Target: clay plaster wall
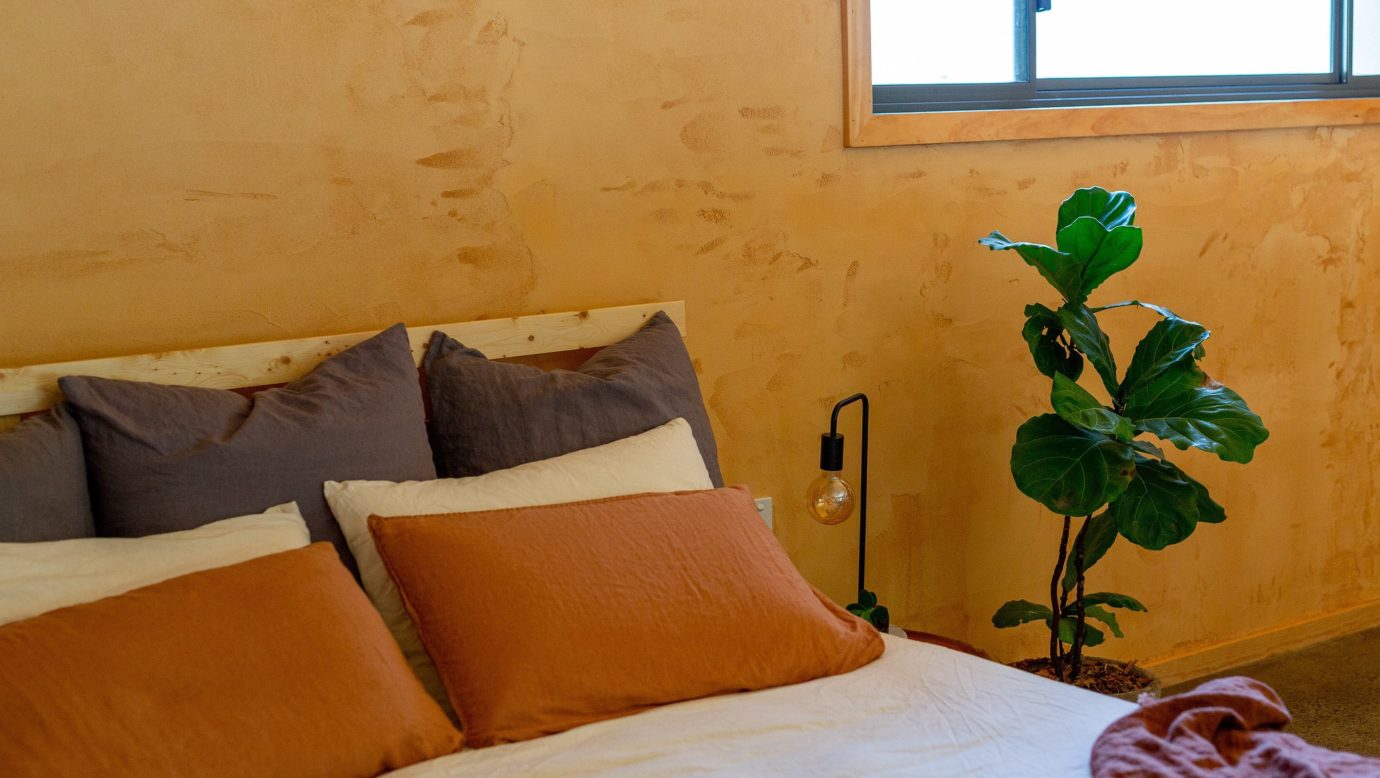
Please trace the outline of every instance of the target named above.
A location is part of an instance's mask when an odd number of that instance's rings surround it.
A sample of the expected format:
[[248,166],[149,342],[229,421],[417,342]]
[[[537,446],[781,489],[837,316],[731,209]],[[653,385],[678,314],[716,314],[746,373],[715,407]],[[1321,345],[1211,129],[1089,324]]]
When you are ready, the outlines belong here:
[[[1142,597],[1153,614],[1123,618],[1128,635],[1109,654],[1152,658],[1380,597],[1380,539],[1376,519],[1376,293],[1378,129],[1327,129],[859,150],[842,149],[839,22],[835,0],[631,2],[627,0],[393,0],[268,3],[255,0],[187,0],[177,3],[10,3],[0,34],[0,363],[6,365],[440,321],[680,298],[687,300],[694,353],[729,477],[776,499],[777,534],[807,577],[839,600],[851,597],[855,526],[818,527],[799,508],[831,402],[858,389],[874,398],[872,581],[901,624],[968,638],[1008,658],[1040,648],[1038,630],[996,633],[986,619],[1009,596],[1041,597],[1056,540],[1056,522],[1012,487],[1006,465],[1014,428],[1047,400],[1019,336],[1023,304],[1052,297],[1038,277],[1010,255],[989,255],[975,240],[995,227],[1022,239],[1051,240],[1054,205],[1077,185],[1127,187],[1139,197],[1148,248],[1140,264],[1098,291],[1103,302],[1138,295],[1213,326],[1207,367],[1263,414],[1274,435],[1247,469],[1181,454],[1229,510],[1229,520],[1160,555],[1118,545],[1090,583]],[[1127,312],[1112,330],[1123,361],[1146,318]]]

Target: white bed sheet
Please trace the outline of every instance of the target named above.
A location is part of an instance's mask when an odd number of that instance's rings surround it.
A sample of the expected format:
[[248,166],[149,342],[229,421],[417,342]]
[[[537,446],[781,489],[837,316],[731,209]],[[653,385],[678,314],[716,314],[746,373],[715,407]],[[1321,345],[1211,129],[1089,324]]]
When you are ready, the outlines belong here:
[[461,752],[388,774],[392,778],[453,778],[463,776],[640,776],[744,775],[833,776],[866,775],[947,776],[1088,776],[1089,751],[1097,735],[1111,722],[1135,709],[1133,704],[1064,685],[948,649],[886,636],[886,651],[880,659],[852,673],[776,689],[683,702],[525,742]]

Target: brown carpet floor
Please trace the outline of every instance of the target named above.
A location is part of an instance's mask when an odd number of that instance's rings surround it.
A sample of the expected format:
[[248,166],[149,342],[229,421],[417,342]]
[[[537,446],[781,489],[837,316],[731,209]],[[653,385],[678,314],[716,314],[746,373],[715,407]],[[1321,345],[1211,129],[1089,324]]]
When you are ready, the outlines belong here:
[[1267,683],[1277,691],[1293,716],[1294,722],[1287,730],[1323,747],[1380,757],[1380,629],[1330,641],[1298,651],[1169,688],[1166,694],[1186,691],[1211,678],[1233,675],[1249,676]]

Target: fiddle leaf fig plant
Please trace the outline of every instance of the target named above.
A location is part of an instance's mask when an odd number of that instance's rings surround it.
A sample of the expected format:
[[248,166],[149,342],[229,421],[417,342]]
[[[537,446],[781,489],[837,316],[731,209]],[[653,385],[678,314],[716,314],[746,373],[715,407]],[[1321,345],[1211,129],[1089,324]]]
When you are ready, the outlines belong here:
[[[1062,535],[1046,604],[1023,600],[1007,601],[991,618],[998,629],[1041,622],[1050,630],[1049,663],[1057,679],[1074,682],[1083,668],[1083,649],[1124,635],[1114,610],[1145,612],[1145,606],[1127,594],[1085,591],[1086,574],[1120,538],[1153,551],[1187,540],[1199,523],[1221,523],[1226,513],[1202,485],[1173,463],[1152,437],[1183,451],[1194,447],[1230,462],[1248,463],[1269,433],[1240,395],[1210,378],[1200,366],[1209,330],[1160,306],[1135,300],[1090,308],[1088,298],[1107,279],[1138,261],[1144,244],[1141,229],[1135,225],[1136,203],[1130,193],[1094,187],[1077,190],[1059,206],[1054,246],[1013,241],[996,231],[979,242],[995,251],[1014,251],[1052,286],[1062,300],[1056,309],[1040,303],[1027,305],[1022,333],[1038,371],[1050,380],[1050,412],[1032,417],[1017,429],[1010,470],[1019,490],[1062,518]],[[1098,316],[1123,309],[1140,309],[1159,316],[1120,373]],[[1090,365],[1094,375],[1087,382],[1106,395],[1101,399],[1079,382]]]

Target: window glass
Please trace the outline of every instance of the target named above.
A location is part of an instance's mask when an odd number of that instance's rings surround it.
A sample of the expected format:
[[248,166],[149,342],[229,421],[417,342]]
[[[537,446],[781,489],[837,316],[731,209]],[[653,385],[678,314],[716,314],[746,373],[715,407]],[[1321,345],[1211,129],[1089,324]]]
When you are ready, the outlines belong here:
[[1355,0],[1354,9],[1354,37],[1353,72],[1357,75],[1380,75],[1380,0]]
[[[1332,73],[1332,0],[1292,0],[1288,2],[1240,0],[1053,0],[1052,9],[1037,14],[1036,70],[1041,78],[1059,78],[1211,76]],[[1380,0],[1358,0],[1358,17],[1361,5],[1380,6]]]
[[918,2],[914,0],[873,0],[871,5],[872,66],[874,84],[1000,83],[1014,81],[1017,75],[1016,52],[1016,3],[1011,0],[962,0],[958,2]]

